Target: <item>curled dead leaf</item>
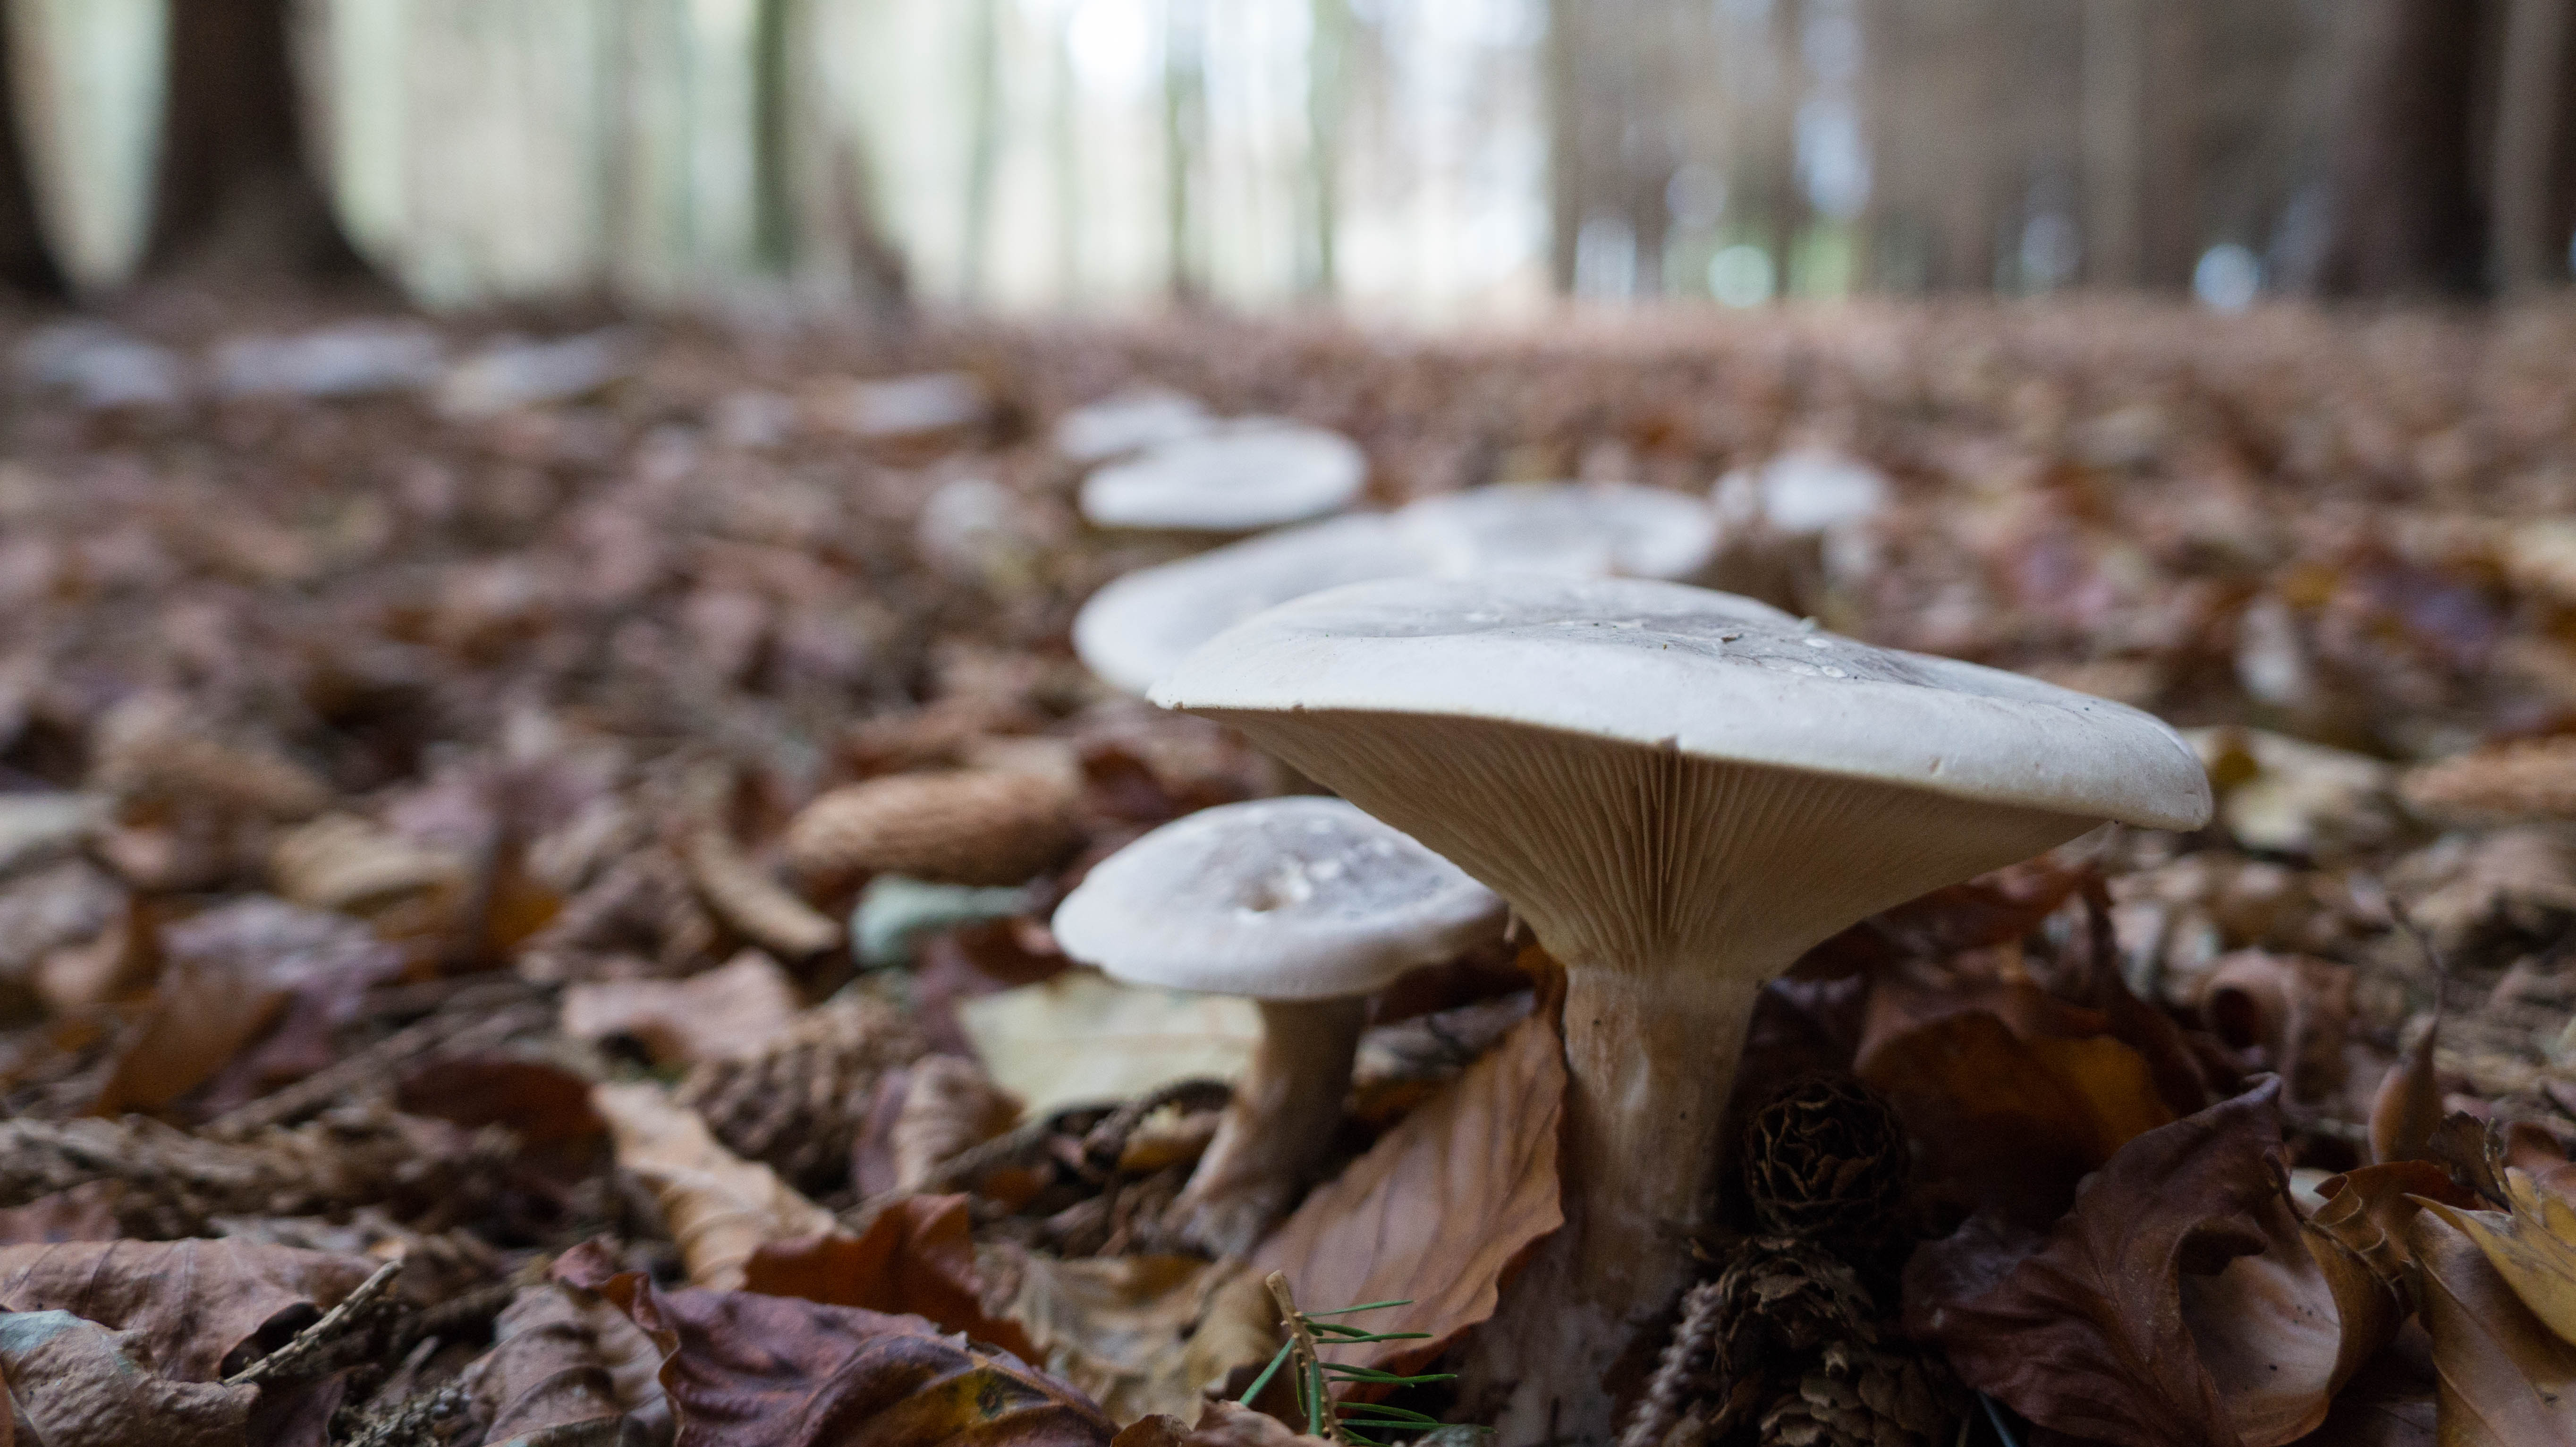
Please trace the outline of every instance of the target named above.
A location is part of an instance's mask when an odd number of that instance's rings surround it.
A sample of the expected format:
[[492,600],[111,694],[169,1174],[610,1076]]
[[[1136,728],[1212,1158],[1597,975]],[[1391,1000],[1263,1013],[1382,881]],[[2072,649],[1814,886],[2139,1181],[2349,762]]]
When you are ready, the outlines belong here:
[[2261,1051],[2262,1067],[2283,1075],[2293,1100],[2323,1100],[2340,1087],[2346,1074],[2344,1043],[2353,1006],[2353,972],[2350,967],[2304,955],[2286,955],[2260,950],[2240,950],[2217,960],[2200,982],[2198,1004],[2202,1019],[2228,1046]]
[[1020,1099],[997,1086],[975,1062],[954,1056],[931,1055],[917,1061],[907,1070],[899,1112],[893,1118],[887,1140],[895,1190],[916,1190],[934,1178],[939,1167],[970,1148],[1007,1130],[1023,1111]]
[[2412,1160],[2379,1164],[2327,1179],[2317,1189],[2325,1204],[2310,1217],[2311,1226],[2331,1237],[2365,1265],[2399,1299],[2403,1314],[2412,1314],[2421,1302],[2421,1277],[2408,1245],[2408,1229],[2427,1199],[2474,1209],[2478,1199],[2457,1187],[2443,1168],[2428,1161]]
[[124,1447],[146,1439],[161,1447],[238,1447],[248,1432],[250,1410],[260,1395],[257,1388],[170,1379],[155,1372],[149,1343],[140,1332],[114,1331],[61,1309],[0,1314],[0,1373],[8,1387],[0,1412],[15,1410],[21,1428],[41,1447]]
[[2474,1242],[2528,1310],[2566,1343],[2576,1346],[2576,1208],[2557,1193],[2542,1189],[2528,1172],[2509,1167],[2500,1176],[2507,1211],[2463,1209],[2438,1199],[2424,1199],[2423,1206]]
[[830,791],[806,806],[789,825],[784,846],[792,870],[812,887],[829,891],[867,874],[891,873],[942,884],[1004,886],[1023,884],[1071,851],[1079,839],[1071,816],[1078,792],[1072,781],[1019,772],[965,771],[888,776]]
[[623,1312],[594,1293],[558,1282],[546,1282],[523,1289],[493,1323],[494,1346],[470,1368],[471,1389],[488,1424],[484,1439],[498,1447],[574,1447],[579,1442],[620,1443],[645,1435],[634,1419],[666,1411],[658,1379],[662,1352]]
[[2308,1231],[2288,1202],[2277,1111],[2278,1082],[2269,1080],[2251,1092],[2135,1138],[2082,1185],[2073,1211],[2035,1248],[1978,1224],[1918,1252],[1906,1276],[1908,1328],[1945,1346],[1962,1378],[2050,1430],[2123,1447],[2280,1447],[2323,1421],[2334,1394],[2397,1327],[2396,1307],[2373,1273],[2325,1235]]
[[659,1199],[692,1282],[727,1290],[741,1286],[749,1262],[762,1244],[830,1233],[838,1226],[832,1215],[790,1188],[767,1166],[741,1160],[722,1148],[697,1114],[672,1103],[660,1086],[602,1085],[593,1090],[592,1105],[610,1125],[619,1165],[645,1183]]
[[834,948],[843,940],[843,927],[776,882],[752,862],[724,829],[710,820],[693,824],[684,831],[680,852],[690,880],[706,907],[745,938],[785,960],[801,961]]
[[16,1314],[62,1310],[133,1338],[141,1358],[162,1375],[185,1382],[212,1382],[278,1346],[361,1283],[381,1264],[365,1257],[222,1240],[155,1242],[120,1240],[0,1247],[0,1308]]
[[[1026,1330],[1038,1362],[1097,1400],[1114,1421],[1131,1424],[1158,1412],[1195,1422],[1206,1403],[1203,1393],[1220,1387],[1227,1372],[1240,1363],[1265,1360],[1277,1341],[1267,1332],[1237,1348],[1220,1348],[1214,1339],[1229,1331],[1229,1322],[1211,1319],[1216,1289],[1241,1273],[1237,1264],[1214,1265],[1196,1257],[1150,1255],[1060,1260],[1001,1243],[983,1249],[995,1295],[1007,1298],[1006,1313]],[[1225,1361],[1212,1371],[1205,1353],[1192,1351],[1204,1337]]]

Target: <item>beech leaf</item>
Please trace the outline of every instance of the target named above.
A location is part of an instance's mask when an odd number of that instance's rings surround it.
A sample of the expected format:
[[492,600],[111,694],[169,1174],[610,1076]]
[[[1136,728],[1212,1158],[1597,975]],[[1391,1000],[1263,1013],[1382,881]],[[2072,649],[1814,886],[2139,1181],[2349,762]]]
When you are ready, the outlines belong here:
[[1447,1087],[1410,1113],[1340,1176],[1314,1191],[1251,1255],[1252,1274],[1284,1271],[1302,1303],[1326,1306],[1401,1299],[1408,1303],[1368,1314],[1366,1326],[1375,1333],[1424,1332],[1428,1339],[1350,1346],[1327,1353],[1343,1363],[1402,1373],[1434,1358],[1459,1334],[1492,1316],[1501,1284],[1533,1245],[1562,1225],[1557,1159],[1558,1129],[1566,1088],[1562,1050],[1553,1017],[1545,1010],[1530,1016]]
[[2576,1438],[2576,1347],[2557,1337],[2524,1306],[2473,1239],[2440,1215],[2429,1210],[2412,1221],[2409,1239],[2424,1278],[2423,1322],[2432,1340],[2437,1383],[2439,1439],[2443,1447],[2560,1447]]
[[907,1197],[886,1205],[859,1235],[833,1233],[761,1245],[746,1264],[744,1290],[894,1314],[912,1314],[1033,1361],[1041,1354],[1018,1323],[986,1312],[965,1195]]
[[366,1257],[223,1240],[156,1242],[117,1240],[0,1247],[0,1308],[13,1313],[63,1310],[135,1338],[155,1370],[182,1381],[212,1382],[248,1362],[233,1357],[265,1354],[351,1291],[381,1264]]
[[793,985],[775,961],[755,950],[745,950],[721,967],[676,981],[647,979],[572,984],[563,992],[562,1027],[566,1034],[593,1042],[621,1035],[640,1041],[657,1065],[685,1065],[752,1054],[787,1031],[799,1008]]
[[2474,1241],[2522,1303],[2563,1341],[2576,1344],[2576,1209],[2557,1194],[2540,1189],[2528,1172],[2510,1167],[2501,1174],[2508,1212],[2468,1210],[2428,1198],[2423,1205]]
[[555,1281],[522,1290],[494,1323],[494,1347],[472,1367],[472,1389],[488,1422],[485,1441],[496,1447],[569,1447],[578,1442],[615,1443],[642,1432],[632,1414],[661,1411],[660,1349],[615,1306],[594,1293]]
[[156,1374],[142,1333],[111,1330],[60,1309],[0,1314],[0,1372],[8,1387],[7,1400],[0,1400],[0,1416],[13,1404],[36,1447],[125,1447],[148,1440],[156,1447],[238,1447],[248,1431],[249,1412],[259,1396],[257,1388],[175,1380]]
[[1908,1324],[1947,1348],[1963,1379],[2054,1432],[2122,1447],[2280,1447],[2319,1425],[2337,1388],[2395,1331],[2398,1312],[2374,1274],[2330,1238],[2306,1230],[2288,1200],[2277,1109],[2279,1081],[2267,1080],[2251,1092],[2135,1138],[2081,1187],[2073,1210],[2036,1250],[2005,1267],[2011,1244],[1991,1230],[1971,1230],[1920,1251],[1907,1270]]
[[728,1289],[741,1286],[748,1262],[762,1244],[829,1233],[837,1229],[837,1219],[783,1182],[769,1167],[737,1158],[715,1140],[701,1116],[672,1102],[659,1086],[601,1085],[593,1091],[592,1105],[611,1128],[619,1165],[639,1178],[658,1198],[693,1284]]
[[1111,1423],[1088,1398],[1007,1353],[979,1351],[922,1319],[743,1291],[658,1290],[640,1273],[618,1271],[606,1252],[591,1244],[566,1254],[554,1267],[555,1279],[601,1293],[626,1313],[665,1353],[659,1376],[684,1443],[707,1447],[1105,1447],[1115,1433]]
[[[1157,1255],[1057,1260],[998,1243],[985,1249],[991,1279],[1009,1285],[1008,1315],[1024,1326],[1045,1369],[1088,1393],[1117,1421],[1129,1424],[1158,1413],[1193,1421],[1204,1407],[1204,1392],[1221,1385],[1229,1369],[1265,1359],[1278,1343],[1266,1324],[1231,1348],[1222,1341],[1238,1324],[1219,1313],[1232,1299],[1217,1291],[1239,1268],[1183,1256]],[[1215,1348],[1214,1362],[1193,1347]]]

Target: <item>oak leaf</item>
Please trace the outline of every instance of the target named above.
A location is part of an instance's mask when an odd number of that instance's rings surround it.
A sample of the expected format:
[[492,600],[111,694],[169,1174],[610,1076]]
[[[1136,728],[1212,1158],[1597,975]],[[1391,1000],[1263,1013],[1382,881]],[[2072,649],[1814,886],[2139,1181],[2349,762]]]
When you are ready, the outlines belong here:
[[1551,1013],[1544,1010],[1523,1022],[1463,1074],[1407,1116],[1337,1178],[1318,1188],[1250,1256],[1254,1276],[1284,1271],[1301,1301],[1323,1306],[1403,1299],[1407,1304],[1369,1313],[1368,1329],[1380,1333],[1424,1332],[1427,1339],[1340,1347],[1332,1353],[1341,1362],[1401,1373],[1435,1357],[1460,1334],[1493,1315],[1500,1287],[1534,1245],[1563,1224],[1558,1175],[1558,1134],[1566,1086],[1561,1045]]

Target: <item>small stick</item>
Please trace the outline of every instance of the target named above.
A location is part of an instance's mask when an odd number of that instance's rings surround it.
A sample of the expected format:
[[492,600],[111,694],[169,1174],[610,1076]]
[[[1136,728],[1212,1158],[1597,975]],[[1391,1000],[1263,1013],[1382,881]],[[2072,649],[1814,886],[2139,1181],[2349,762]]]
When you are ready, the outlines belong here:
[[1295,1374],[1300,1396],[1307,1398],[1309,1432],[1341,1447],[1353,1447],[1331,1400],[1323,1376],[1319,1348],[1307,1319],[1297,1308],[1286,1273],[1274,1270],[1265,1279],[1265,1285],[1280,1310],[1283,1328],[1291,1334],[1290,1371]]
[[387,1261],[335,1306],[285,1344],[224,1380],[225,1387],[256,1386],[278,1379],[295,1380],[300,1370],[329,1351],[350,1330],[350,1323],[374,1306],[391,1288],[404,1263],[400,1257]]

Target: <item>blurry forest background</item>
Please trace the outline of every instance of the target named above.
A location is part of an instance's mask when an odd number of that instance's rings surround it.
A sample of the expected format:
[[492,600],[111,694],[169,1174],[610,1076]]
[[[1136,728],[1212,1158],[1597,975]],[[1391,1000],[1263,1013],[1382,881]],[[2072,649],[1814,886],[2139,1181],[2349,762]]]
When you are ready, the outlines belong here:
[[8,0],[6,158],[0,158],[0,272],[27,292],[96,297],[150,276],[379,276],[432,308],[562,300],[880,310],[910,302],[1000,310],[1127,311],[1175,300],[1254,310],[1329,302],[1370,318],[1436,321],[1523,316],[1550,296],[1723,300],[1959,291],[2028,295],[2074,286],[2163,289],[2234,307],[2266,292],[2359,296],[2498,293],[2567,282],[2576,223],[2576,58],[2570,0]]

